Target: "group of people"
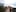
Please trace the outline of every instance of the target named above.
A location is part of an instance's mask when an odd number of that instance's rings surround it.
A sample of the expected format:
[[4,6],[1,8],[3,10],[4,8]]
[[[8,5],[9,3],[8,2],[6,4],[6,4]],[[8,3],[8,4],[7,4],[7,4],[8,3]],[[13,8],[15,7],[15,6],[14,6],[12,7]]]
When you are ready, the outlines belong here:
[[13,8],[10,6],[6,7],[8,6],[5,7],[6,11],[7,12],[12,12]]

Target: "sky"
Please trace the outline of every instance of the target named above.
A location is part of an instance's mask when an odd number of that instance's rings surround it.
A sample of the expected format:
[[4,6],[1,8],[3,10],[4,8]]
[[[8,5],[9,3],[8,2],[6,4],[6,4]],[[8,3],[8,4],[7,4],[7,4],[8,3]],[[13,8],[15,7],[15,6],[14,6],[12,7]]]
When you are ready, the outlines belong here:
[[4,3],[4,6],[8,6],[9,5],[13,7],[16,7],[16,6],[12,5],[12,4],[16,4],[15,1],[16,3],[16,0],[0,0],[1,3]]
[[16,6],[12,5],[12,4],[16,4],[15,1],[16,3],[16,0],[5,0],[5,5],[9,5],[15,8],[16,8]]

